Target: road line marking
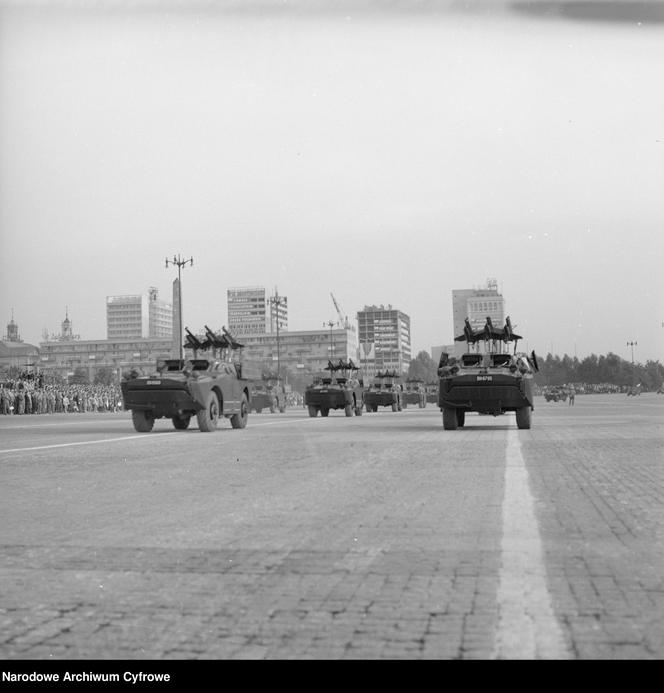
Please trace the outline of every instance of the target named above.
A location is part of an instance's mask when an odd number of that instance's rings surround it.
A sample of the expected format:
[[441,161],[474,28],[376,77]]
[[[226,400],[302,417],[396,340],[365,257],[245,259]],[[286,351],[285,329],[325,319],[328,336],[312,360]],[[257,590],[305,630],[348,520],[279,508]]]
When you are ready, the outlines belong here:
[[501,543],[501,571],[497,598],[499,611],[498,628],[495,638],[493,659],[566,659],[570,656],[552,606],[547,586],[542,544],[529,485],[528,474],[521,452],[518,431],[510,429],[508,433],[506,455],[505,486],[503,505],[503,535]]
[[137,435],[88,441],[82,441],[48,445],[20,448],[0,450],[0,454],[5,453],[34,451],[84,445],[90,445],[108,443],[125,440],[136,439],[143,439],[147,440],[152,439],[157,436],[170,435],[176,431],[168,431],[166,432],[158,432],[147,435],[145,433]]

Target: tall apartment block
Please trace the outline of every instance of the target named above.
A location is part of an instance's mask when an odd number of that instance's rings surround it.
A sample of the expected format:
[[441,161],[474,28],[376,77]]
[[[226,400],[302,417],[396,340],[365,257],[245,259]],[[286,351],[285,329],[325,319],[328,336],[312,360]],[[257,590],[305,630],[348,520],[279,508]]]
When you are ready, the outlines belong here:
[[[486,283],[485,287],[469,289],[453,290],[452,295],[454,337],[463,334],[465,317],[467,316],[474,330],[479,330],[483,328],[488,315],[494,324],[502,326],[505,320],[505,302],[503,296],[499,293],[496,279],[489,278]],[[466,350],[467,346],[465,342],[455,342],[455,355],[460,357]]]
[[173,331],[173,304],[158,299],[158,289],[151,287],[147,295],[136,295],[108,296],[106,300],[107,324],[107,340],[117,339],[153,338],[171,339]]
[[395,370],[400,373],[407,372],[411,358],[410,317],[406,314],[390,305],[386,306],[366,306],[357,314],[360,364],[365,374],[369,376],[380,370]]
[[227,290],[228,329],[235,337],[270,333],[277,332],[277,321],[279,330],[288,330],[288,310],[287,297],[279,296],[277,290],[273,296],[268,296],[264,287],[252,286],[254,287],[234,287]]

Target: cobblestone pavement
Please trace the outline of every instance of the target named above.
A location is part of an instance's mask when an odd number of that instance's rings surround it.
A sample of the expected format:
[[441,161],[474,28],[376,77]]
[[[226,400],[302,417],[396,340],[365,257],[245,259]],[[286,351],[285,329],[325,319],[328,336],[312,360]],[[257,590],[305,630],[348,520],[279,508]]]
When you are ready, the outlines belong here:
[[445,431],[436,408],[310,419],[300,409],[274,415],[251,415],[247,429],[234,431],[225,422],[216,433],[175,432],[162,420],[151,434],[134,434],[127,414],[89,417],[7,417],[0,421],[0,656],[4,659],[315,659],[661,658],[664,654],[664,476],[662,469],[664,399],[655,395],[579,396],[573,409],[537,398],[532,430],[518,431],[513,417],[469,417],[463,430]]

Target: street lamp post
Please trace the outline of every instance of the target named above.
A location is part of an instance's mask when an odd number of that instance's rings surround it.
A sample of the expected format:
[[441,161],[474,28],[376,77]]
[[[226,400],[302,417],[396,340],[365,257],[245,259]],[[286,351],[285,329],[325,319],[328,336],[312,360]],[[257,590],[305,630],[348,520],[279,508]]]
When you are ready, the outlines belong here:
[[181,289],[181,268],[187,265],[193,266],[193,257],[190,257],[188,260],[181,258],[179,254],[177,256],[173,256],[172,260],[166,258],[165,263],[165,267],[167,268],[171,265],[176,265],[178,268],[178,328],[179,332],[178,336],[179,352],[179,357],[180,361],[183,361],[183,338],[182,334],[183,330]]
[[632,374],[632,384],[634,387],[636,377],[635,379],[634,364],[634,346],[638,346],[636,341],[629,341],[631,342],[627,342],[627,346],[631,347],[631,352]]
[[285,305],[285,301],[284,297],[279,296],[277,291],[274,296],[270,298],[270,304],[275,308],[276,330],[277,354],[277,378],[280,379],[280,340],[279,336],[280,318],[279,308],[283,305]]
[[330,360],[332,360],[334,355],[334,351],[333,336],[332,329],[335,325],[339,324],[330,320],[325,323],[323,323],[323,326],[329,326],[330,330]]

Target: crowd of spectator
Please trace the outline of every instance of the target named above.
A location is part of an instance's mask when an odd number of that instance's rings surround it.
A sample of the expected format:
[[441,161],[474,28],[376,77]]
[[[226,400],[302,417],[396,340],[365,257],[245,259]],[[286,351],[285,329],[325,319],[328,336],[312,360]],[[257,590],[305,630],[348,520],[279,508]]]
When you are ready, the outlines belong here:
[[0,415],[100,412],[116,412],[122,410],[121,392],[117,386],[89,385],[45,385],[40,387],[32,380],[15,379],[0,383]]
[[[559,387],[573,389],[576,394],[616,394],[625,393],[629,390],[629,386],[619,385],[611,383],[594,383],[577,382],[573,383],[568,383]],[[535,389],[536,394],[542,394],[547,388],[547,386],[537,386]]]

